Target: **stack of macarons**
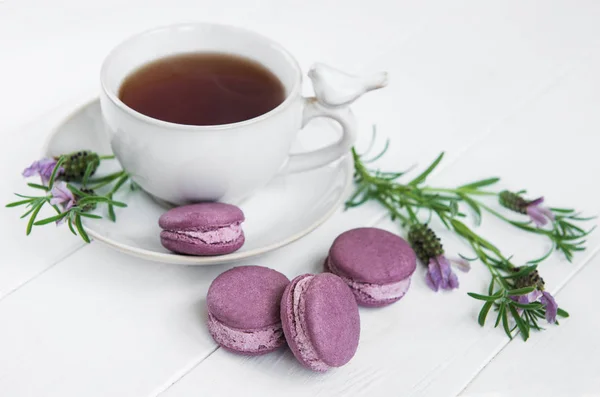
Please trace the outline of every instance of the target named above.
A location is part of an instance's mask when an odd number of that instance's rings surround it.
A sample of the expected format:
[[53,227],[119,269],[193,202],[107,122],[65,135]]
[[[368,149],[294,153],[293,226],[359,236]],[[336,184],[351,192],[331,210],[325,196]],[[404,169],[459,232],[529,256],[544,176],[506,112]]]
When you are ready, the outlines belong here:
[[398,236],[380,229],[370,228],[360,228],[343,233],[334,241],[325,264],[326,273],[301,275],[290,281],[282,274],[272,269],[258,266],[245,266],[233,268],[219,275],[210,286],[207,297],[209,331],[218,344],[230,351],[248,355],[264,354],[274,350],[287,343],[296,358],[307,368],[322,372],[348,363],[357,350],[360,333],[360,322],[358,305],[373,307],[388,305],[401,299],[409,288],[410,278],[416,267],[416,256],[408,243]]

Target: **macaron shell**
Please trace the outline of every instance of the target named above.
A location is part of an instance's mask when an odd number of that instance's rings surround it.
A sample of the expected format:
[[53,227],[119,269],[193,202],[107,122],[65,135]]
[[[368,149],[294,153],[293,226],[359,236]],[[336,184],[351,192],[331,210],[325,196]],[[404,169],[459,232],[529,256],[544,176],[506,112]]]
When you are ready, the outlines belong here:
[[334,367],[338,367],[347,363],[354,355],[357,349],[360,335],[360,321],[357,303],[352,292],[342,279],[330,273],[325,273],[314,276],[307,288],[305,294],[305,324],[307,333],[320,359],[328,365]]
[[237,239],[226,243],[210,244],[188,236],[163,230],[160,235],[162,245],[171,251],[182,254],[201,256],[212,256],[229,254],[236,251],[243,246],[245,239],[243,232],[241,234]]
[[193,228],[202,229],[211,229],[245,221],[243,211],[236,206],[230,204],[214,202],[208,202],[188,205],[174,208],[163,214],[159,219],[159,225],[162,229],[169,230],[181,230]]
[[212,283],[208,290],[207,299],[208,310],[215,318],[227,326],[244,330],[260,329],[281,322],[279,305],[284,291],[289,282],[286,276],[272,269],[259,266],[242,266],[233,268],[219,275]]
[[311,364],[304,360],[299,348],[298,344],[295,338],[296,334],[293,328],[294,317],[293,306],[293,291],[299,281],[308,277],[313,277],[313,274],[304,274],[293,279],[286,288],[282,296],[280,310],[280,315],[283,329],[286,340],[296,359],[302,363],[306,368],[311,368]]
[[335,265],[339,274],[356,281],[378,284],[387,284],[400,281],[412,275],[416,268],[416,256],[409,243],[397,235],[381,229],[373,228],[356,228],[343,233],[335,239],[329,252],[329,258]]

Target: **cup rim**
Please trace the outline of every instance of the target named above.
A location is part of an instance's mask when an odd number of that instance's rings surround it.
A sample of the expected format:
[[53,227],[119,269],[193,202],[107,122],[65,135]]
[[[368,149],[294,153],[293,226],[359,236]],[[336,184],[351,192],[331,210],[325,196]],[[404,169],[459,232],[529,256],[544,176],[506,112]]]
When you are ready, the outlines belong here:
[[[257,123],[278,113],[283,111],[291,105],[300,90],[302,77],[301,69],[295,57],[279,43],[261,34],[248,29],[232,25],[224,24],[200,22],[182,23],[165,25],[152,28],[142,31],[131,36],[121,42],[109,52],[103,61],[100,73],[100,79],[102,90],[110,101],[120,109],[142,121],[161,127],[176,128],[180,130],[199,131],[209,131],[229,129]],[[201,26],[223,28],[236,31],[241,34],[247,34],[255,36],[257,39],[265,41],[284,55],[296,71],[296,75],[291,90],[282,103],[273,109],[265,113],[250,119],[233,123],[213,125],[193,125],[181,124],[160,120],[143,114],[131,108],[121,101],[113,90],[109,89],[106,82],[108,65],[112,59],[129,44],[140,37],[150,34],[154,34],[161,31],[186,28],[196,28]]]

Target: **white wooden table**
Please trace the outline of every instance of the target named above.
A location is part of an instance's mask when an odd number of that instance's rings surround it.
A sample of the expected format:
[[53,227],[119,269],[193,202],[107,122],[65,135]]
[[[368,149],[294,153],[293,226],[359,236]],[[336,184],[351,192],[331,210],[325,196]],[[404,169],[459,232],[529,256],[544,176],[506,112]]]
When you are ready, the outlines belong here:
[[[355,109],[365,135],[374,121],[383,135],[392,137],[392,148],[379,164],[391,171],[429,162],[443,149],[448,157],[431,181],[451,185],[486,176],[502,176],[504,187],[545,196],[554,206],[574,206],[589,213],[599,214],[598,186],[600,130],[600,2],[593,0],[512,0],[500,1],[388,0],[302,1],[262,0],[150,0],[120,1],[0,0],[0,167],[2,203],[23,187],[20,171],[36,157],[48,132],[31,128],[39,117],[56,117],[97,94],[99,66],[106,53],[126,36],[153,26],[191,20],[213,21],[245,26],[279,40],[296,55],[305,71],[313,61],[323,61],[355,73],[383,69],[391,72],[391,86],[360,101]],[[477,326],[478,303],[467,296],[466,291],[483,291],[489,278],[480,264],[467,275],[460,274],[460,291],[435,295],[425,286],[421,267],[407,296],[400,303],[381,310],[361,310],[362,334],[358,353],[349,365],[326,374],[313,374],[301,368],[287,349],[259,358],[243,358],[217,348],[204,324],[206,287],[226,267],[184,267],[153,263],[125,256],[98,243],[85,245],[63,228],[39,228],[27,239],[17,211],[1,209],[0,220],[0,396],[84,396],[165,397],[235,395],[331,395],[464,396],[600,395],[600,347],[596,289],[600,275],[600,232],[588,238],[589,249],[569,264],[557,254],[541,266],[544,278],[560,304],[570,311],[572,317],[523,343],[520,337],[510,342],[500,330]],[[337,214],[322,227],[294,244],[249,263],[274,267],[291,277],[302,272],[316,271],[333,237],[350,227],[373,225],[398,231],[375,204]],[[518,260],[529,259],[549,248],[544,241],[533,239],[490,219],[480,230]],[[458,240],[445,238],[447,253],[468,252]]]

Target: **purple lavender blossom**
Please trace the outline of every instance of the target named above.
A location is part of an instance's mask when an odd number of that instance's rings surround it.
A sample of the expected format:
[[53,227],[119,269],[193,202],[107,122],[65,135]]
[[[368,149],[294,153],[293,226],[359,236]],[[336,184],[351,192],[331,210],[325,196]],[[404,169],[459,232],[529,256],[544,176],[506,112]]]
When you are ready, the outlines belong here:
[[554,222],[554,215],[551,210],[547,208],[540,205],[544,202],[544,198],[541,197],[528,203],[526,207],[526,212],[537,227],[541,227],[547,224],[549,220]]
[[426,283],[432,290],[437,292],[440,288],[444,290],[449,290],[458,288],[459,284],[458,278],[452,270],[450,261],[444,255],[440,255],[429,260],[428,271],[426,275]]
[[546,319],[549,323],[555,323],[558,309],[558,306],[554,298],[549,292],[543,291],[541,296],[540,301],[545,307],[546,311],[545,315]]
[[[522,304],[526,304],[531,303],[536,301],[542,296],[542,292],[536,289],[528,294],[524,295],[516,296],[511,296],[510,298],[515,301]],[[520,308],[519,311],[521,310]]]
[[[54,169],[57,163],[57,160],[50,158],[44,158],[34,162],[22,172],[23,177],[29,177],[37,175],[41,176],[42,183],[46,185],[48,183]],[[62,167],[57,171],[60,173],[64,171]]]
[[[525,295],[517,296],[511,296],[510,298],[515,301],[519,303],[524,304],[532,303],[538,301],[544,306],[546,311],[545,316],[548,323],[555,323],[558,309],[558,306],[553,296],[549,293],[545,291],[541,291],[536,289],[530,293]],[[518,309],[519,313],[523,310],[522,309]]]
[[64,210],[67,211],[75,205],[76,201],[75,197],[72,192],[68,188],[66,182],[56,182],[51,190],[52,197],[49,204],[56,205],[61,204]]

